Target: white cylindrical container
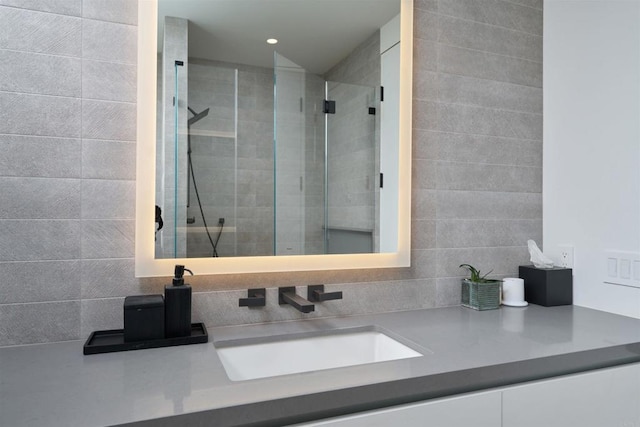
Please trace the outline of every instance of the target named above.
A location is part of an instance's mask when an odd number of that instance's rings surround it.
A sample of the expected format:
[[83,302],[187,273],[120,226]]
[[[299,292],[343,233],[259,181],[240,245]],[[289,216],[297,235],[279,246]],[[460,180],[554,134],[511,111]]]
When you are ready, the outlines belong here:
[[524,280],[520,278],[503,278],[503,285],[502,304],[504,305],[516,307],[523,307],[529,305],[524,299]]

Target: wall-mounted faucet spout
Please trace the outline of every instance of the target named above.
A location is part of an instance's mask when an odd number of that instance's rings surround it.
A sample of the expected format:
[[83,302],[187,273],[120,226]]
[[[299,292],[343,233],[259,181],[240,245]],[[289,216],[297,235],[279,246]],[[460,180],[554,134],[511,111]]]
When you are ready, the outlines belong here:
[[302,313],[307,313],[311,312],[315,310],[315,305],[312,303],[296,294],[296,287],[279,287],[279,304],[281,305],[288,304],[292,306]]

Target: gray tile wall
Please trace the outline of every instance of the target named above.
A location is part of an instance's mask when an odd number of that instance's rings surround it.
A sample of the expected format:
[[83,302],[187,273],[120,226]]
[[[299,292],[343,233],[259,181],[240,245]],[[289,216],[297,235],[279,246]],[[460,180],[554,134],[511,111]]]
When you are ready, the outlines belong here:
[[[0,229],[0,324],[0,345],[76,339],[81,338],[83,288],[87,275],[82,272],[94,266],[101,272],[100,266],[133,255],[135,192],[136,74],[137,2],[126,0],[0,0]],[[118,288],[117,278],[113,286],[108,273],[93,286]],[[114,294],[109,291],[99,296]]]
[[[122,297],[140,293],[160,293],[165,280],[133,278],[135,111],[135,0],[0,0],[0,56],[21,59],[0,62],[0,217],[0,346],[86,338],[92,330],[122,327]],[[412,268],[401,269],[209,276],[194,276],[194,320],[216,325],[301,319],[300,312],[275,304],[275,286],[323,283],[345,292],[343,300],[322,304],[312,316],[329,316],[453,305],[459,303],[459,263],[467,262],[499,276],[517,275],[517,266],[527,261],[526,238],[540,242],[542,233],[541,165],[542,91],[542,0],[415,0],[412,228]],[[245,289],[257,285],[268,287],[268,308],[261,310],[240,309],[236,306]],[[37,71],[45,63],[49,72]]]

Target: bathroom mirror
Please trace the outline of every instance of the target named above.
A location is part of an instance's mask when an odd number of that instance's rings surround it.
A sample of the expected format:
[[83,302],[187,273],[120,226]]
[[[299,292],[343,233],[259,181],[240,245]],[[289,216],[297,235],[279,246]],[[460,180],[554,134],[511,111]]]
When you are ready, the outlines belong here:
[[[136,197],[136,276],[169,276],[175,263],[186,263],[198,274],[209,274],[398,267],[409,266],[410,235],[412,0],[189,0],[139,0],[137,192]],[[362,51],[375,42],[378,74],[386,93],[376,84],[362,84],[362,70],[352,73],[362,60]],[[358,29],[365,2],[378,3],[376,10],[393,4],[401,14],[390,13],[365,30]],[[190,10],[198,5],[219,6],[218,14],[241,32],[233,35],[219,23],[214,31],[198,16],[210,16],[210,12]],[[328,47],[314,41],[338,33],[340,23],[351,32],[366,31],[353,37],[355,45],[328,39]],[[330,138],[352,145],[375,147],[367,152],[348,153],[331,145]],[[248,31],[286,12],[285,20],[261,33]],[[343,7],[333,15],[342,19],[320,19],[333,5]],[[245,37],[252,43],[250,56],[239,56]],[[310,37],[305,48],[296,47],[292,40],[305,38],[302,34]],[[312,31],[312,21],[320,21],[324,37]],[[345,114],[353,103],[367,114]],[[268,37],[279,38],[277,46],[265,43]],[[150,219],[162,217],[163,229]],[[246,14],[240,18],[237,11],[226,10],[239,7]],[[367,192],[347,188],[354,183]],[[292,8],[306,4],[308,12]],[[257,10],[268,3],[273,10]],[[304,23],[305,15],[316,18]]]

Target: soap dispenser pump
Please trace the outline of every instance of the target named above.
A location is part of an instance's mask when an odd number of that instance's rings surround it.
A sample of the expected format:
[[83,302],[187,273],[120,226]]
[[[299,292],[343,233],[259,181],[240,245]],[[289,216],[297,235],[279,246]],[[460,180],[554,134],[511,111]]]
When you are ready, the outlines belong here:
[[192,290],[190,286],[184,283],[184,270],[192,274],[191,270],[187,269],[182,265],[176,265],[172,284],[165,286],[165,334],[167,338],[191,336],[191,308]]

